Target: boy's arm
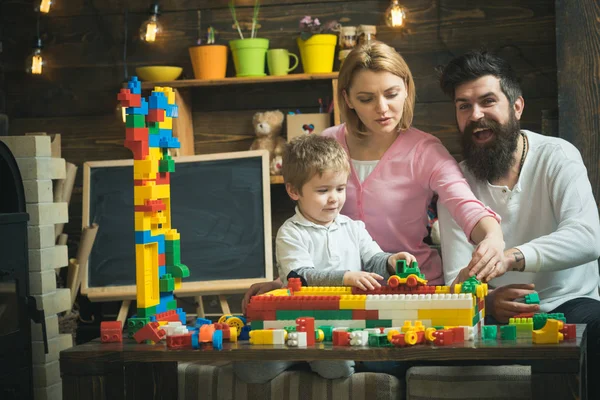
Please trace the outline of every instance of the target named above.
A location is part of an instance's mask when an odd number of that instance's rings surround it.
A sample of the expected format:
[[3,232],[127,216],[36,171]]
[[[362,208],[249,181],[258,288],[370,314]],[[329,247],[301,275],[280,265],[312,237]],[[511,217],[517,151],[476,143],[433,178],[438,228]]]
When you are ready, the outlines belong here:
[[364,271],[377,273],[387,279],[389,276],[388,267],[388,260],[392,253],[383,252],[378,244],[372,238],[366,229],[364,222],[360,221],[353,221],[356,232],[361,259]]
[[338,286],[343,284],[343,277],[346,271],[321,271],[315,268],[314,262],[309,250],[311,245],[309,237],[303,237],[302,233],[291,225],[284,225],[279,231],[276,240],[276,256],[280,278],[286,285],[288,275],[293,271],[304,278],[309,286]]

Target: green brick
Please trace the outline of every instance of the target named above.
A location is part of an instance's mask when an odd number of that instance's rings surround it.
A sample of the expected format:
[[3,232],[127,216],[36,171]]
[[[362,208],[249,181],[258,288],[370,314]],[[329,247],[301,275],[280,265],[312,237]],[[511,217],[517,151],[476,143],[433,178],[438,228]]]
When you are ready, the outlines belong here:
[[158,123],[150,122],[148,122],[148,128],[149,134],[156,134],[156,135],[160,133],[160,129],[158,125]]
[[366,328],[369,328],[392,327],[392,320],[367,320],[366,323]]
[[276,310],[276,320],[295,320],[298,318],[308,316],[312,316],[308,314],[313,312],[312,311],[296,310]]
[[542,329],[545,325],[547,321],[547,319],[556,319],[561,321],[566,324],[566,318],[565,318],[563,313],[553,313],[549,314],[545,313],[537,313],[539,314],[534,314],[533,319],[533,329],[536,330]]
[[137,318],[129,318],[126,323],[128,336],[130,338],[132,338],[135,333],[143,327],[150,322],[150,318],[139,318],[135,317]]
[[260,330],[264,329],[264,321],[260,320],[254,320],[250,323],[252,331],[253,330]]
[[165,257],[166,269],[167,273],[172,275],[175,278],[185,278],[190,276],[189,268],[185,265],[181,264],[180,257],[180,240],[165,240]]
[[143,308],[137,308],[137,317],[142,318],[146,318],[154,315],[157,313],[156,310],[156,306],[151,306],[153,307]]
[[325,325],[327,326],[318,326],[317,329],[323,330],[325,338],[324,341],[329,342],[333,341],[332,340],[332,338],[333,326]]
[[177,300],[174,299],[167,302],[167,310],[176,310],[177,308]]
[[166,271],[174,277],[177,278],[185,278],[190,276],[189,268],[186,265],[182,264],[178,264],[174,265],[166,265]]
[[486,325],[482,327],[482,339],[485,340],[496,340],[497,336],[497,326],[495,325]]
[[390,347],[393,345],[388,341],[387,337],[387,334],[379,333],[381,334],[376,334],[370,333],[369,336],[368,341],[369,347]]
[[169,156],[168,155],[169,158],[160,160],[159,165],[159,172],[175,172],[175,161]]
[[284,331],[285,329],[288,333],[291,332],[296,332],[296,326],[286,326],[288,327],[284,327]]
[[175,281],[172,276],[171,274],[166,274],[159,280],[160,292],[170,292],[174,291]]
[[526,304],[540,304],[540,301],[539,296],[537,292],[536,292],[529,294],[525,295],[524,299]]
[[504,325],[500,327],[501,335],[501,339],[504,340],[516,340],[517,336],[516,331],[516,326],[514,325]]
[[145,128],[146,126],[145,115],[133,114],[131,114],[126,116],[126,127],[129,128]]

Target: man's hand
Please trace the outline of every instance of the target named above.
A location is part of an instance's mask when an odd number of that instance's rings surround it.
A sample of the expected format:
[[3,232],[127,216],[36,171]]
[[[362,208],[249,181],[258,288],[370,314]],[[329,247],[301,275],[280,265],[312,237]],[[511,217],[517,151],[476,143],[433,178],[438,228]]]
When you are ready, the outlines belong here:
[[486,302],[487,314],[493,316],[498,322],[505,323],[511,318],[518,314],[525,313],[539,312],[539,305],[535,304],[524,304],[513,300],[521,298],[528,294],[535,293],[534,284],[512,284],[510,285],[502,286],[491,291],[486,298]]
[[415,256],[407,252],[400,252],[390,256],[388,259],[388,265],[387,269],[390,275],[392,275],[396,274],[396,265],[398,260],[406,260],[407,265],[411,266],[410,265],[413,261],[417,261]]
[[501,276],[506,272],[508,265],[505,261],[504,252],[505,241],[490,237],[482,240],[478,245],[472,255],[472,258],[467,267],[469,271],[469,276],[477,276],[477,279],[483,282],[487,282],[494,277]]
[[356,287],[363,290],[373,290],[382,286],[377,282],[383,280],[383,277],[378,274],[369,272],[361,271],[348,271],[344,274],[343,281],[343,285]]
[[256,283],[252,285],[245,294],[242,303],[242,310],[243,314],[246,314],[246,308],[249,303],[252,296],[258,295],[274,290],[278,289],[283,288],[283,284],[280,278],[278,278],[275,280],[270,282]]

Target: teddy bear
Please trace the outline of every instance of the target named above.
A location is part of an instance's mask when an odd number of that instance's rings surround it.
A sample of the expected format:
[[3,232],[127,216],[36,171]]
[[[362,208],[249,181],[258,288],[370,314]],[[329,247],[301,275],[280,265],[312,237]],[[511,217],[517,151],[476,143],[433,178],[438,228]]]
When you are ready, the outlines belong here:
[[[250,150],[257,150],[264,149],[268,150],[270,155],[269,162],[272,176],[281,174],[281,158],[286,142],[282,136],[282,131],[284,118],[284,114],[279,110],[256,113],[253,117],[253,126],[256,137],[251,145]],[[273,161],[277,158],[276,162]]]

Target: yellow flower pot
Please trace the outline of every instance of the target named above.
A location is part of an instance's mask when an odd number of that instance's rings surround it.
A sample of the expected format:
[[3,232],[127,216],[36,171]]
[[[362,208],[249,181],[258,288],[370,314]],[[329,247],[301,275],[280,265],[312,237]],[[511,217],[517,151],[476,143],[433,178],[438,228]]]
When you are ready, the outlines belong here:
[[337,35],[331,34],[316,34],[307,40],[303,40],[298,36],[297,41],[301,57],[303,68],[305,73],[331,73],[333,70],[336,42],[337,44]]

